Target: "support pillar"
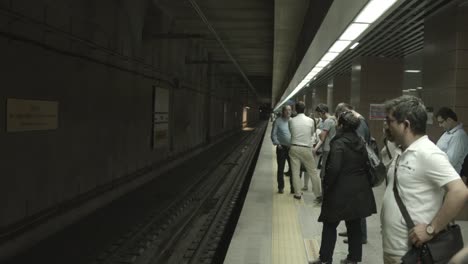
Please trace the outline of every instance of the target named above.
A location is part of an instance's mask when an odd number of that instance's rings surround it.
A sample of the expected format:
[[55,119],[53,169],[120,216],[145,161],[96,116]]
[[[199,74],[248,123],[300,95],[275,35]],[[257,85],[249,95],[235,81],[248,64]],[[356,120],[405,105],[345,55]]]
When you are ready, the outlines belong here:
[[334,95],[334,81],[333,79],[329,81],[327,87],[327,101],[326,103],[329,108],[329,111],[330,113],[334,111],[332,110],[334,99],[333,93]]
[[350,71],[341,75],[334,77],[333,82],[333,101],[331,105],[329,105],[330,111],[330,113],[334,113],[334,111],[337,105],[338,104],[342,102],[350,103],[351,79],[351,71]]
[[[423,85],[422,96],[426,106],[431,107],[436,111],[443,106],[451,107],[457,114],[458,118],[464,125],[466,131],[468,123],[468,86],[468,29],[466,26],[468,23],[468,3],[466,0],[464,4],[456,4],[442,10],[428,18],[426,18],[424,28],[423,73]],[[432,125],[428,125],[427,131],[429,136],[433,141],[437,141],[440,136],[444,132],[440,129],[435,121]]]
[[372,136],[381,142],[383,137],[382,132],[383,124],[382,120],[369,120],[370,104],[380,104],[388,100],[402,95],[403,79],[403,59],[394,59],[378,57],[361,57],[353,62],[351,76],[351,87],[350,102],[361,115],[365,117],[368,121]]

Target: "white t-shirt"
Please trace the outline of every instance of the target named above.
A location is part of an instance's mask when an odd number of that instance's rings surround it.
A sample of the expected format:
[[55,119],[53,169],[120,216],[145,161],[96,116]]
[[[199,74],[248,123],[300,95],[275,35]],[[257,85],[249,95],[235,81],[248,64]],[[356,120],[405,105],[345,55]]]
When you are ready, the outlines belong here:
[[[434,143],[429,140],[426,135],[413,142],[402,154],[400,149],[396,149],[396,155],[401,155],[398,164],[399,164],[397,172],[398,180],[398,188],[400,196],[408,211],[414,223],[430,223],[442,206],[442,202],[445,192],[443,186],[452,181],[460,178],[448,160],[447,155],[438,148]],[[381,216],[383,247],[384,252],[394,255],[403,256],[408,250],[411,244],[408,237],[408,231],[406,223],[395,200],[393,189],[395,164],[397,159],[395,157],[387,173],[389,182],[384,195]]]
[[295,117],[289,120],[289,127],[291,134],[291,145],[297,145],[301,146],[312,147],[313,146],[312,139],[316,129],[313,120],[301,113]]

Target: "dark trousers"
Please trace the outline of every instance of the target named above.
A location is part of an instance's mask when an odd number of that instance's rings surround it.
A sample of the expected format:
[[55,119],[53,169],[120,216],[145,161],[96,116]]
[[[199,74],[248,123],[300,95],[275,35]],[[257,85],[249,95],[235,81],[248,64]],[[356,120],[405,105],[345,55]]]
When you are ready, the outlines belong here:
[[[354,220],[349,220],[345,221],[347,229],[348,237],[348,254],[347,259],[351,261],[355,261],[360,262],[362,257],[361,228],[361,219],[356,219]],[[337,237],[337,233],[336,229],[340,222],[324,222],[323,225],[321,245],[319,255],[320,253],[320,260],[323,262],[328,262],[332,263],[333,259],[333,254],[336,242]]]
[[[289,166],[289,170],[291,170],[291,165],[289,155],[289,147],[287,146],[282,146],[281,148],[277,147],[276,149],[277,163],[277,169],[278,167],[277,174],[278,189],[283,191],[284,187],[284,170],[286,159],[287,161]],[[290,177],[290,186],[292,186],[292,177]]]
[[365,241],[367,240],[367,227],[366,218],[362,218],[360,223],[361,225],[362,240]]

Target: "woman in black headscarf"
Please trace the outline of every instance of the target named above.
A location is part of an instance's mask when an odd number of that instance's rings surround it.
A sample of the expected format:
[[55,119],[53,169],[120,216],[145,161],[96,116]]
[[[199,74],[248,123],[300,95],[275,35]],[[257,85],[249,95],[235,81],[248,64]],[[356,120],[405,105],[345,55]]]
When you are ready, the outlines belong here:
[[367,162],[367,153],[365,147],[364,139],[360,138],[355,131],[361,121],[350,111],[346,111],[341,114],[338,119],[338,129],[337,133],[330,143],[331,147],[328,161],[325,167],[326,171],[323,183],[323,200],[319,222],[323,222],[322,238],[320,252],[320,259],[314,262],[315,264],[326,263],[331,263],[337,236],[336,228],[343,219],[347,228],[349,245],[348,246],[348,257],[340,262],[343,263],[355,263],[360,262],[362,257],[361,228],[361,218],[367,217],[376,212],[376,206],[372,188],[369,181]]

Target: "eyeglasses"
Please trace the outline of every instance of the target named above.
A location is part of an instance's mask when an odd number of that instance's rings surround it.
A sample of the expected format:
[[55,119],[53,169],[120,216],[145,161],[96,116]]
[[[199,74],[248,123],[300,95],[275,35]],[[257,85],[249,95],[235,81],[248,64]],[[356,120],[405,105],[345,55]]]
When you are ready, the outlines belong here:
[[446,121],[446,119],[441,119],[443,120],[437,120],[438,124],[440,125]]

